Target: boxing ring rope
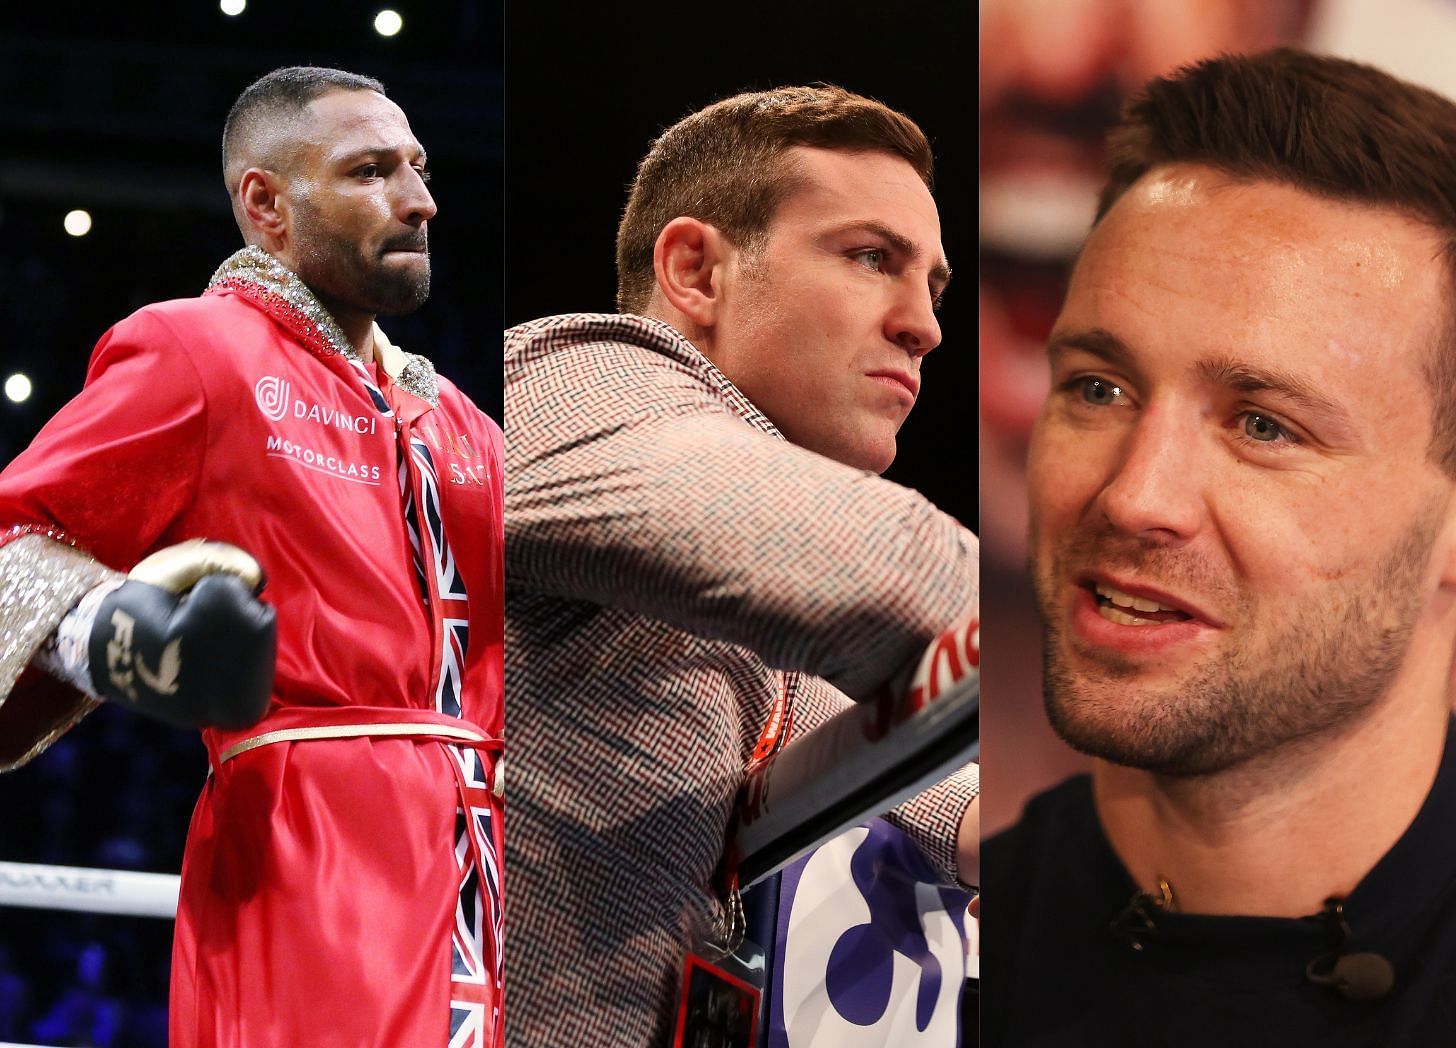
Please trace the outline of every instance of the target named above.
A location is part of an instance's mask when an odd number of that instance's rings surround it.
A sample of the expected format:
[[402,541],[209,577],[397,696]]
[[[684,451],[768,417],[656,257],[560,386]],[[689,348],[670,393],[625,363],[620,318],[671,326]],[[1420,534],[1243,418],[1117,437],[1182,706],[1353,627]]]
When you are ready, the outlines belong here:
[[179,889],[179,877],[175,875],[0,861],[0,906],[63,910],[103,914],[169,918],[175,918]]
[[[177,908],[180,879],[177,875],[0,861],[0,906],[173,919]],[[44,1045],[14,1042],[0,1042],[0,1048],[49,1048]]]
[[909,798],[979,756],[979,620],[969,616],[946,631],[927,649],[907,680],[883,690],[875,700],[855,704],[797,740],[749,774],[739,796],[728,850],[736,859],[741,882],[745,887],[765,878],[837,835]]

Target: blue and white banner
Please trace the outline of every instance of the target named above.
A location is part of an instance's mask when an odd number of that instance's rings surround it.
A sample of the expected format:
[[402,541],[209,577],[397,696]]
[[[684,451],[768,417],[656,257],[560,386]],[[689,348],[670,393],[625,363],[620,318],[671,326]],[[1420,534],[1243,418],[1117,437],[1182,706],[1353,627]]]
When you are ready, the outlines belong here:
[[836,838],[782,871],[766,1031],[768,1048],[959,1048],[960,998],[967,974],[966,909],[971,894],[939,885],[929,863],[910,839],[883,819],[875,819]]

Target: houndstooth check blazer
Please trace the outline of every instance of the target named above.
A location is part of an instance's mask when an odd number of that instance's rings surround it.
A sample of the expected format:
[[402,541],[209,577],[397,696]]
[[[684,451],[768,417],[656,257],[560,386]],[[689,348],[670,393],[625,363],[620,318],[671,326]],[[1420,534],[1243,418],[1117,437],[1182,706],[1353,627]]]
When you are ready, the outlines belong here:
[[[976,603],[978,570],[977,538],[914,492],[794,446],[692,344],[666,324],[639,316],[582,314],[542,319],[506,334],[506,728],[511,766],[506,844],[508,1044],[516,1048],[659,1045],[668,1041],[681,956],[719,906],[709,889],[744,766],[780,687],[789,687],[796,738],[846,706],[848,693],[867,693],[919,654],[938,631]],[[950,881],[954,878],[956,828],[978,785],[969,768],[891,813]]]

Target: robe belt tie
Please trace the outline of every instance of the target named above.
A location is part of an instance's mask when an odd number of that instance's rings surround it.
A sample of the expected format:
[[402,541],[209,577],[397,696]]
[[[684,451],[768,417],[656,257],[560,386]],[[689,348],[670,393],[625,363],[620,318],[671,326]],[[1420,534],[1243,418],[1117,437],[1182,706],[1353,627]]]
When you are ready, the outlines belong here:
[[[459,719],[431,713],[428,720],[367,723],[314,724],[270,730],[243,739],[230,745],[219,754],[217,761],[218,766],[248,751],[277,743],[364,737],[412,737],[459,744],[486,751],[503,749],[502,741]],[[494,763],[492,793],[498,797],[503,796],[503,759],[498,755]]]

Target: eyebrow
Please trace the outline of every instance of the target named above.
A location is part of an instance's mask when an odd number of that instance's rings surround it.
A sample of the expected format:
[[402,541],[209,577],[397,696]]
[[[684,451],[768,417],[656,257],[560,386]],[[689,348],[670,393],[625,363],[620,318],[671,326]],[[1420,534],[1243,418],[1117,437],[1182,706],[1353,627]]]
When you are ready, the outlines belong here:
[[334,157],[333,162],[339,164],[348,164],[376,156],[396,153],[402,150],[407,152],[414,148],[418,150],[418,160],[422,163],[427,163],[427,155],[423,147],[413,141],[392,146],[382,144],[362,147]]
[[1353,424],[1348,412],[1307,380],[1276,368],[1259,367],[1237,362],[1229,358],[1217,358],[1198,362],[1197,369],[1200,375],[1206,379],[1242,393],[1273,393],[1290,401],[1309,411],[1318,413],[1334,424],[1348,428]]
[[1134,363],[1130,350],[1118,337],[1100,327],[1054,334],[1048,342],[1047,354],[1052,357],[1059,353],[1071,350],[1082,350],[1101,357],[1110,362],[1132,367]]
[[[863,220],[849,223],[833,232],[836,235],[857,230],[865,231],[879,237],[885,241],[897,252],[913,260],[921,258],[924,253],[912,240],[878,220]],[[942,292],[951,279],[952,273],[949,265],[943,258],[931,265],[929,276],[933,282],[938,282],[940,286],[938,293]]]

